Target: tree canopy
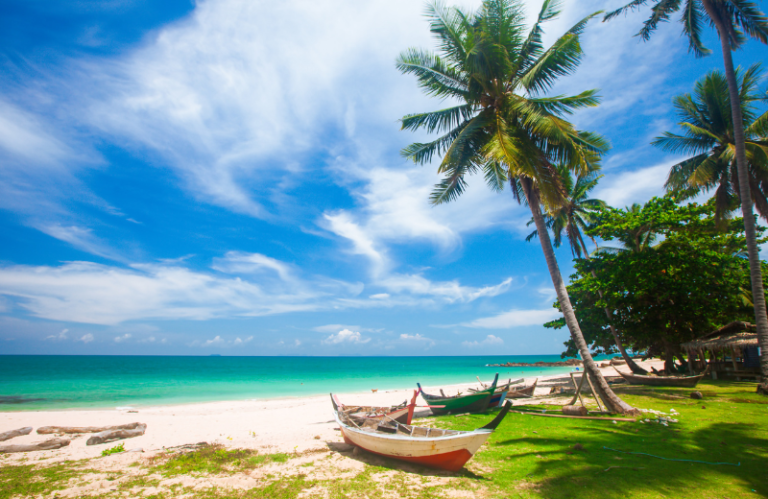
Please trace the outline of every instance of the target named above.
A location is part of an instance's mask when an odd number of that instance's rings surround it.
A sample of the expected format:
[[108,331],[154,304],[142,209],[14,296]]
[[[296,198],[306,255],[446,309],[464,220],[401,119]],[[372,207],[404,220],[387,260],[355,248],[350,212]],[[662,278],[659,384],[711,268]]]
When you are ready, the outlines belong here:
[[[644,351],[651,355],[663,355],[671,368],[672,356],[680,354],[680,343],[691,340],[733,320],[749,320],[753,317],[748,261],[741,256],[746,250],[743,220],[736,218],[727,220],[724,229],[718,226],[713,203],[679,206],[669,197],[652,199],[639,210],[604,209],[596,217],[596,224],[586,233],[605,240],[619,239],[643,227],[653,227],[661,242],[638,251],[599,253],[591,259],[576,260],[576,270],[568,289],[586,339],[596,352],[613,352],[614,342],[610,333],[604,309],[611,310],[611,321],[621,333],[623,341],[637,351]],[[574,345],[569,340],[564,356],[575,356]],[[562,319],[545,324],[556,329],[563,326]]]

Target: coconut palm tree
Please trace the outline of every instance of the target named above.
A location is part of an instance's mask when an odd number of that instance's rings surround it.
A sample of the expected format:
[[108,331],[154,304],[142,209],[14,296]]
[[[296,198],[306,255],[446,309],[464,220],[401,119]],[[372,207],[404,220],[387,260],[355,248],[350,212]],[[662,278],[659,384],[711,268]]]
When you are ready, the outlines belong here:
[[[673,13],[680,11],[684,35],[688,38],[689,49],[697,58],[707,55],[711,52],[703,45],[702,36],[705,22],[716,28],[721,44],[732,115],[736,165],[750,267],[751,285],[754,299],[755,321],[761,352],[761,368],[762,378],[757,390],[768,395],[768,322],[759,254],[756,239],[745,144],[743,121],[738,88],[731,52],[738,49],[750,38],[768,44],[768,20],[755,3],[745,0],[652,0],[651,15],[637,35],[647,41],[660,23],[667,22]],[[650,0],[634,0],[624,7],[606,15],[605,20],[644,6]]]
[[540,206],[555,207],[564,201],[564,189],[555,165],[561,162],[576,172],[586,171],[591,160],[608,150],[607,143],[598,135],[577,130],[564,118],[574,110],[597,105],[596,91],[590,90],[577,95],[548,97],[543,95],[558,78],[575,70],[582,55],[579,36],[592,15],[580,21],[546,49],[542,43],[543,24],[558,16],[558,2],[546,0],[531,30],[526,33],[522,0],[485,0],[477,12],[469,13],[435,4],[430,6],[428,12],[432,32],[438,38],[439,54],[411,48],[398,57],[397,66],[402,73],[415,75],[421,88],[429,95],[451,100],[456,104],[438,111],[407,115],[402,120],[402,128],[442,134],[433,142],[412,144],[403,150],[404,156],[418,163],[428,163],[435,155],[442,156],[437,172],[445,175],[430,196],[434,205],[454,200],[465,190],[467,174],[482,173],[488,185],[495,191],[502,191],[508,182],[515,199],[530,206],[550,274],[569,330],[581,354],[585,369],[596,382],[599,395],[613,412],[625,413],[637,411],[616,396],[600,373],[583,337],[558,266]]
[[[666,184],[667,191],[672,193],[681,201],[714,189],[716,216],[721,218],[741,204],[739,178],[735,162],[734,130],[726,78],[720,71],[712,71],[697,82],[693,94],[678,95],[674,100],[674,105],[681,120],[682,135],[666,132],[651,143],[672,153],[687,153],[693,156],[672,167]],[[754,65],[745,72],[736,70],[745,140],[745,147],[749,177],[748,190],[753,204],[762,218],[768,221],[768,140],[767,136],[768,112],[758,117],[754,103],[764,100],[757,87],[761,77],[760,65]]]
[[[588,198],[590,192],[604,175],[597,175],[598,167],[594,166],[582,174],[572,175],[567,165],[556,165],[557,171],[563,187],[565,202],[544,213],[547,227],[552,231],[554,247],[561,247],[563,240],[563,233],[567,237],[572,254],[576,258],[588,257],[589,253],[584,241],[582,231],[593,223],[593,213],[607,205],[601,200]],[[537,236],[538,232],[534,230],[525,240],[529,241]],[[533,217],[527,225],[535,224]]]
[[[553,232],[555,247],[561,247],[564,232],[574,257],[589,259],[589,254],[583,236],[583,231],[594,222],[594,213],[607,206],[605,202],[601,200],[588,198],[590,192],[597,184],[602,175],[597,175],[599,164],[595,162],[587,172],[574,177],[565,165],[558,165],[558,174],[562,181],[565,194],[565,202],[549,211],[545,215],[546,226]],[[615,328],[611,322],[611,313],[609,309],[604,308],[609,327],[617,348],[630,369],[636,374],[647,374],[646,370],[637,365],[627,353]],[[529,241],[538,235],[538,231],[534,230],[525,240]],[[599,297],[603,298],[603,292],[598,290]],[[528,225],[535,223],[532,218]]]

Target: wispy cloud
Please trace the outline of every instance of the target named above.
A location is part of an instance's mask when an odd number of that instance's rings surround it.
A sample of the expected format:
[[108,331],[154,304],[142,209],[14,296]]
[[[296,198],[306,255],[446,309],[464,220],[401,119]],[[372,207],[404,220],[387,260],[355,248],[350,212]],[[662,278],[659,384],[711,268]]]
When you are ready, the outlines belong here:
[[560,316],[561,314],[553,308],[538,310],[511,310],[495,316],[476,319],[460,325],[471,328],[500,329],[505,329],[524,326],[539,326]]
[[414,335],[406,334],[400,334],[399,339],[403,341],[410,342],[420,342],[424,343],[429,346],[433,346],[436,344],[434,340],[430,338],[423,336],[419,333]]
[[94,337],[93,334],[89,333],[88,333],[80,337],[78,341],[81,341],[86,344],[91,342],[94,341]]
[[63,329],[59,334],[55,335],[50,335],[45,338],[48,340],[64,340],[68,338],[67,334],[69,331],[69,329]]
[[364,344],[369,342],[371,338],[366,338],[362,337],[361,333],[349,330],[350,329],[344,329],[333,335],[328,336],[323,342],[324,344],[331,345],[335,345],[344,343],[355,344]]

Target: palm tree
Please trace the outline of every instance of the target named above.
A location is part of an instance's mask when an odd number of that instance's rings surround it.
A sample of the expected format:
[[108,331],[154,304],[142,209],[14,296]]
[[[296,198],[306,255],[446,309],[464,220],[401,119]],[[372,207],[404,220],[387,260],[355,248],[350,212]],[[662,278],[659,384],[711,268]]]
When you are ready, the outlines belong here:
[[[688,38],[690,51],[698,58],[711,53],[703,44],[702,35],[705,18],[716,30],[720,39],[731,108],[737,173],[750,266],[751,285],[754,299],[755,321],[761,352],[761,368],[762,378],[758,391],[768,395],[768,322],[759,254],[756,239],[745,144],[743,121],[738,88],[731,52],[738,49],[750,38],[768,44],[768,20],[755,3],[745,0],[653,0],[652,14],[637,35],[647,41],[660,23],[668,21],[670,16],[677,11],[682,11],[683,32]],[[645,5],[650,0],[633,0],[624,7],[606,15],[605,20]]]
[[[584,173],[573,176],[567,165],[556,165],[559,178],[562,184],[565,202],[544,214],[547,227],[552,230],[554,238],[554,246],[558,249],[562,244],[564,232],[569,241],[572,255],[576,258],[588,257],[588,252],[583,238],[582,231],[593,223],[593,213],[607,205],[601,200],[588,198],[589,193],[597,184],[602,175],[597,175],[598,168],[596,164]],[[538,232],[534,230],[525,240],[529,241],[537,236]],[[533,217],[527,225],[535,224]]]
[[[595,162],[587,172],[573,176],[566,165],[557,165],[558,173],[562,181],[565,194],[565,202],[546,213],[545,218],[546,225],[552,232],[554,236],[554,247],[561,247],[564,232],[574,257],[589,259],[589,252],[584,241],[582,232],[594,222],[594,213],[607,206],[602,200],[588,198],[589,193],[597,184],[602,175],[597,175],[599,168],[599,163]],[[637,365],[627,353],[615,328],[611,322],[611,311],[605,307],[605,313],[612,336],[622,357],[633,372],[639,374],[647,374],[646,370]],[[538,235],[538,231],[534,230],[525,240],[529,241]],[[603,298],[602,290],[598,290],[599,297]],[[535,223],[532,218],[528,225]],[[594,270],[592,274],[596,278]]]
[[456,105],[438,111],[408,115],[402,119],[402,129],[441,133],[433,142],[412,144],[403,150],[404,156],[418,163],[429,163],[435,154],[443,156],[437,171],[445,176],[431,195],[432,204],[438,204],[456,199],[466,188],[465,175],[482,172],[491,189],[501,192],[508,181],[515,199],[531,208],[549,271],[569,330],[581,354],[586,370],[595,381],[600,396],[611,410],[622,413],[637,411],[616,396],[600,373],[589,351],[572,308],[554,253],[540,206],[554,207],[562,203],[564,190],[555,165],[561,163],[578,172],[586,171],[591,160],[608,150],[607,143],[598,135],[577,130],[563,117],[577,109],[598,105],[596,91],[592,90],[573,96],[542,97],[558,77],[575,71],[582,55],[579,36],[592,15],[582,20],[545,50],[542,40],[543,23],[558,17],[557,1],[546,0],[530,32],[525,34],[523,0],[485,0],[477,12],[469,13],[435,4],[429,7],[428,14],[432,31],[438,39],[440,54],[410,48],[398,58],[397,67],[402,73],[415,75],[421,88],[430,95],[455,101]]
[[[679,201],[713,190],[717,217],[721,219],[740,204],[739,178],[735,162],[734,133],[727,82],[722,72],[712,71],[696,83],[693,95],[685,94],[674,98],[674,105],[681,120],[679,124],[683,131],[683,135],[666,132],[652,143],[668,152],[693,154],[693,156],[673,166],[666,184],[667,191],[673,193]],[[749,177],[748,192],[757,211],[763,219],[768,220],[768,140],[765,136],[768,128],[768,112],[758,117],[753,103],[764,100],[757,87],[761,77],[759,65],[754,65],[743,73],[737,68],[736,73],[739,90]]]

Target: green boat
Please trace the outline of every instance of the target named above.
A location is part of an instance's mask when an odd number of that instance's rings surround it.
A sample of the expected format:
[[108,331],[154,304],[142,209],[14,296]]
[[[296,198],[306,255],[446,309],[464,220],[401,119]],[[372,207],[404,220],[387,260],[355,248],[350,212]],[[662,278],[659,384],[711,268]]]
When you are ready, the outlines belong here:
[[486,389],[469,393],[465,395],[445,396],[441,389],[441,395],[432,395],[424,392],[420,384],[417,383],[421,395],[430,407],[433,413],[437,415],[453,413],[459,413],[478,412],[485,411],[488,407],[497,385],[498,377],[497,373],[491,386]]

